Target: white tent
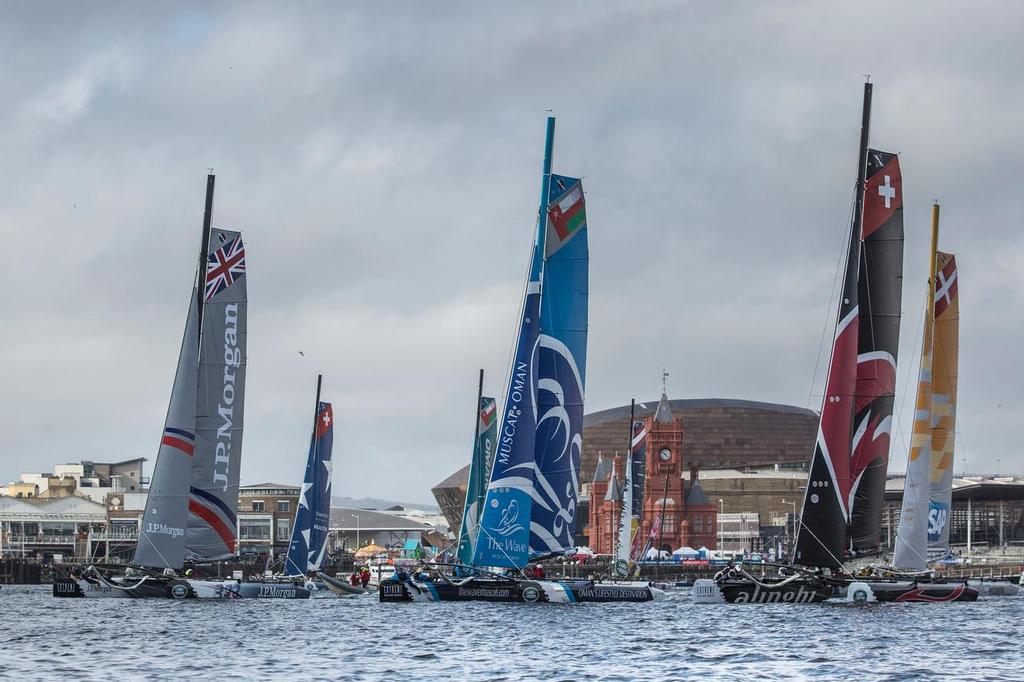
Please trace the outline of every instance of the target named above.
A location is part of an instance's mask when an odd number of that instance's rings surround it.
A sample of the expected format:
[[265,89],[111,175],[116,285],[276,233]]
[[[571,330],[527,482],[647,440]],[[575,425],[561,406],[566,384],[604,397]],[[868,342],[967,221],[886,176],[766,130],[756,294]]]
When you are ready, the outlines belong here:
[[681,557],[685,559],[696,558],[701,555],[699,551],[687,546],[682,546],[673,552],[673,556]]

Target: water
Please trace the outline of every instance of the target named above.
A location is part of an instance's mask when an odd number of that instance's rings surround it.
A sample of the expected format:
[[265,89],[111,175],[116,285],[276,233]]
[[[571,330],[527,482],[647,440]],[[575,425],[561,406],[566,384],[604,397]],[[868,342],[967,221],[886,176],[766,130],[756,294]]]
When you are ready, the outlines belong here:
[[371,597],[219,602],[201,601],[53,599],[48,588],[7,586],[0,590],[0,677],[10,679],[108,679],[206,680],[264,679],[321,680],[467,679],[478,680],[596,680],[720,678],[837,679],[907,680],[954,676],[959,679],[1020,680],[1024,674],[1023,597],[988,598],[975,603],[840,605],[692,605],[687,593],[674,592],[667,601],[644,604],[516,605],[478,603],[381,604]]

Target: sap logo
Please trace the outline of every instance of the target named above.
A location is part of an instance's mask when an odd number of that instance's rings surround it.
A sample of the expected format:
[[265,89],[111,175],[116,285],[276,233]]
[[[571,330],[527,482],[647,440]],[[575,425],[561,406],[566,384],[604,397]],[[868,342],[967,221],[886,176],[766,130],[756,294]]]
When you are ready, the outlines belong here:
[[936,541],[940,539],[947,522],[949,513],[948,508],[941,506],[932,506],[929,510],[927,535],[930,542]]

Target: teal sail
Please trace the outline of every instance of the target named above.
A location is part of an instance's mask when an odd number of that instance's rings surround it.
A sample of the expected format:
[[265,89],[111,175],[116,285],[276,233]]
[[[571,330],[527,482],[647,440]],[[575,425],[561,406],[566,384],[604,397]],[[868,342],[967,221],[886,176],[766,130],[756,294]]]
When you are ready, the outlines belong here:
[[497,448],[480,525],[480,536],[474,551],[474,565],[522,568],[531,558],[565,551],[574,546],[582,437],[587,328],[588,284],[588,251],[585,203],[580,179],[550,174],[555,120],[549,117],[537,233],[500,428]]
[[462,517],[457,555],[460,562],[471,565],[473,558],[473,552],[479,532],[479,512],[483,505],[494,457],[497,432],[496,399],[489,397],[480,397],[477,430],[478,435],[475,441]]

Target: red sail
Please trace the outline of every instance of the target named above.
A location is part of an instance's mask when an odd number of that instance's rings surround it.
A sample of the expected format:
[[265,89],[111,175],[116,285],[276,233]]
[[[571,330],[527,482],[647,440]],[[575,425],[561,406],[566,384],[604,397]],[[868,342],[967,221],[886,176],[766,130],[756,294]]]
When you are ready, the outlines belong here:
[[848,550],[860,555],[877,551],[881,542],[881,526],[885,481],[891,436],[901,309],[903,259],[903,202],[902,181],[898,157],[891,153],[868,150],[858,287],[860,300],[857,378],[851,466],[850,520],[846,533]]

